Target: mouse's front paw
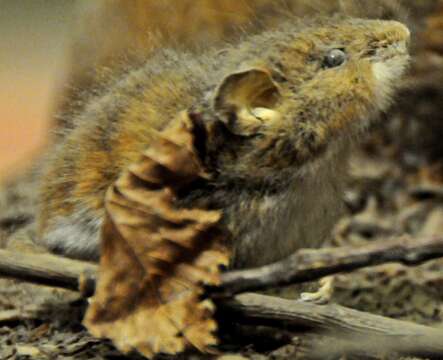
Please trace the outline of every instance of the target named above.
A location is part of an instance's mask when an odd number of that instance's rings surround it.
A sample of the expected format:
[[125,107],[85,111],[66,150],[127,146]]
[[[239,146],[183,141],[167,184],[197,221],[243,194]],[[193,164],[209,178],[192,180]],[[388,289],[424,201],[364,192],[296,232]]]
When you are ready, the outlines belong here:
[[317,292],[303,292],[300,296],[300,300],[304,302],[308,302],[321,305],[329,303],[332,297],[334,288],[334,276],[329,276],[322,278],[319,282],[320,286]]

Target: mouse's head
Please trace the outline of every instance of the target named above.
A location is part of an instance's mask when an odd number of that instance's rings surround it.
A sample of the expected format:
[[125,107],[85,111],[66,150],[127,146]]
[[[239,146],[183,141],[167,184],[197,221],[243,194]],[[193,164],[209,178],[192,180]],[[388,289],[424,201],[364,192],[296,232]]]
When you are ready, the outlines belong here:
[[407,47],[410,35],[408,29],[399,22],[387,21],[333,18],[329,19],[318,19],[310,23],[297,24],[289,23],[283,26],[281,30],[259,36],[238,49],[242,57],[236,65],[239,69],[226,75],[212,95],[212,109],[228,131],[235,137],[218,149],[224,161],[219,162],[218,167],[231,173],[237,173],[241,176],[266,174],[271,167],[277,170],[300,165],[307,160],[320,156],[335,140],[357,138],[361,130],[365,129],[378,112],[386,110],[390,103],[396,86],[408,63],[409,57]]
[[312,109],[311,116],[322,115],[325,111],[329,116],[337,113],[350,113],[351,120],[360,120],[366,118],[368,114],[386,110],[391,102],[394,90],[409,61],[408,48],[410,33],[406,26],[396,21],[388,21],[332,18],[327,20],[317,20],[291,38],[290,25],[286,25],[286,45],[280,44],[280,58],[274,60],[274,65],[287,81],[287,85],[281,84],[286,94],[300,103],[300,108]]

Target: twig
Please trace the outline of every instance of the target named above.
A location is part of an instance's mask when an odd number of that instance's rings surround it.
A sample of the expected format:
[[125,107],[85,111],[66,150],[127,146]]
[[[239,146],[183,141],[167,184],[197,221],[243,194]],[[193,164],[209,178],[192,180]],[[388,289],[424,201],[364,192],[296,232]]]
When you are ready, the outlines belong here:
[[[288,258],[269,265],[254,269],[230,271],[223,274],[220,286],[207,289],[211,297],[229,297],[235,294],[248,291],[253,291],[315,280],[325,276],[341,272],[347,272],[361,268],[392,262],[398,262],[410,266],[419,264],[437,258],[443,257],[443,237],[434,237],[419,240],[405,237],[395,239],[378,241],[365,246],[357,247],[344,247],[314,250],[310,249],[301,250]],[[89,263],[64,258],[45,254],[19,254],[5,250],[0,250],[0,276],[51,286],[60,287],[82,292],[86,297],[94,293],[97,266]]]
[[11,278],[33,283],[50,286],[63,288],[80,292],[88,297],[93,294],[95,286],[95,280],[97,269],[96,265],[85,262],[68,259],[62,257],[46,254],[34,254],[20,253],[4,250],[0,250],[0,277]]
[[[353,339],[355,344],[367,344],[362,350],[367,354],[373,355],[383,353],[390,353],[394,352],[405,355],[418,356],[435,359],[443,359],[443,331],[429,327],[354,310],[337,305],[318,305],[251,293],[236,295],[232,300],[224,300],[219,303],[219,307],[224,314],[230,313],[235,317],[236,321],[251,322],[281,327],[303,327],[323,333],[331,337],[342,339]],[[358,350],[358,345],[349,350],[349,340],[347,345],[343,345],[343,353]],[[334,351],[340,352],[340,348]]]
[[415,265],[434,259],[443,257],[443,236],[418,240],[407,237],[377,241],[365,246],[357,247],[345,247],[311,250],[301,250],[286,259],[260,268],[227,272],[222,275],[222,281],[220,287],[210,289],[210,291],[221,296],[227,296],[248,291],[255,291],[275,287],[315,280],[325,276],[342,272],[348,272],[356,269],[393,262],[401,263],[408,266]]
[[34,319],[37,317],[37,313],[34,309],[30,309],[27,308],[23,309],[14,309],[4,310],[0,311],[0,325],[3,325],[8,323],[17,322],[30,319]]

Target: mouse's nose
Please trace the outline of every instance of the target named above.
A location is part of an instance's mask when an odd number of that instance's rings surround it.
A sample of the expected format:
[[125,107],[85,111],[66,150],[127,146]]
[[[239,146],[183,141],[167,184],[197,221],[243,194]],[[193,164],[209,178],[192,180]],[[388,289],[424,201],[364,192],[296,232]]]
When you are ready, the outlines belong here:
[[394,39],[391,40],[396,41],[402,42],[404,41],[408,46],[409,44],[411,35],[410,31],[407,26],[400,22],[396,21],[389,21],[389,27],[386,32]]
[[402,53],[407,54],[409,46],[411,34],[409,29],[403,24],[399,22],[395,21],[380,21],[377,26],[377,29],[374,33],[373,40],[371,44],[372,50],[376,50],[376,54],[379,55],[382,53],[391,53],[393,50],[396,53]]

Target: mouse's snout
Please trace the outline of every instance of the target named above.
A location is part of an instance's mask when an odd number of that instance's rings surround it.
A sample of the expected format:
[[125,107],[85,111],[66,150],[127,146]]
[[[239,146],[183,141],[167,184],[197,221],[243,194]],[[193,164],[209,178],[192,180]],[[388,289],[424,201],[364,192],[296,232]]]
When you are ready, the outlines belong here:
[[398,36],[398,40],[400,41],[404,41],[408,43],[409,43],[411,35],[410,31],[408,27],[402,23],[395,21],[389,21],[392,25],[393,30],[392,30],[394,35]]
[[385,61],[394,57],[407,57],[409,53],[409,46],[411,34],[408,28],[403,24],[396,21],[383,21],[379,23],[379,28],[373,35],[372,39],[369,43],[365,55],[369,57],[371,60],[376,62],[381,61]]
[[407,26],[399,22],[395,21],[382,21],[379,31],[376,32],[375,38],[375,42],[378,42],[379,46],[384,47],[388,46],[393,45],[398,47],[399,45],[404,46],[405,50],[407,50],[410,41],[411,35],[410,31]]

